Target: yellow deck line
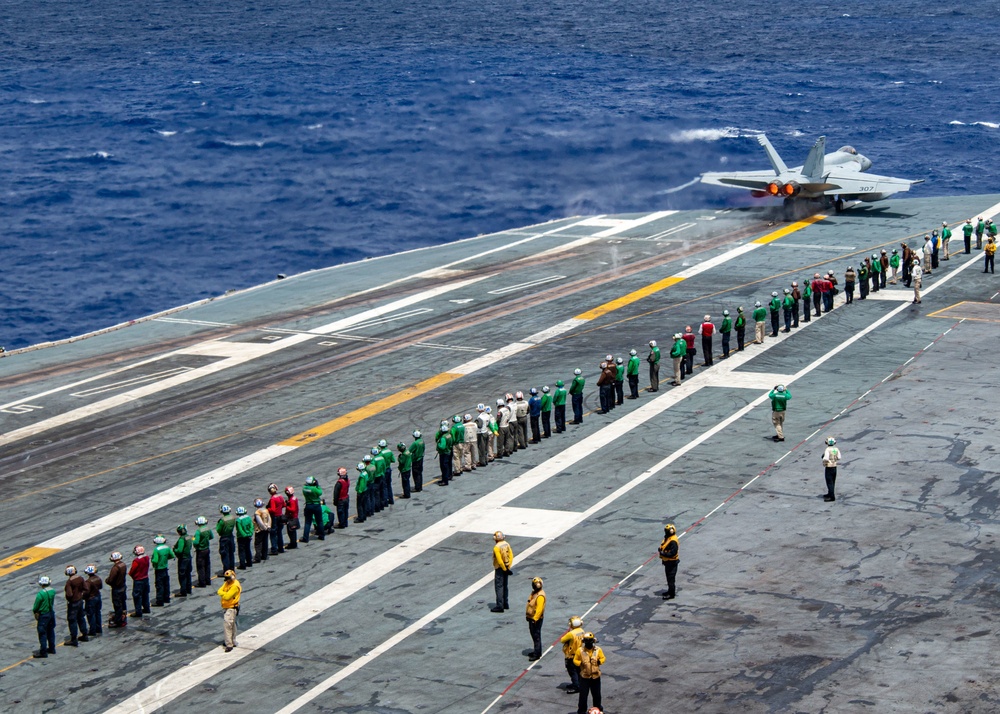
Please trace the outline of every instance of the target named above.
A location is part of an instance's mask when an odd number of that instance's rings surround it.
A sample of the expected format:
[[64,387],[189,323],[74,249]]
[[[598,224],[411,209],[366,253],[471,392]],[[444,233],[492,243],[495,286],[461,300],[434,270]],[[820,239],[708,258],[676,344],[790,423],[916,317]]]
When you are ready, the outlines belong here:
[[783,237],[822,220],[826,218],[826,215],[818,214],[790,224],[751,242],[755,244],[766,244]]
[[62,551],[59,549],[34,546],[16,554],[0,560],[0,577],[21,569],[57,553]]
[[619,309],[685,280],[681,277],[671,276],[641,288],[576,316],[580,320],[593,320],[615,310]]

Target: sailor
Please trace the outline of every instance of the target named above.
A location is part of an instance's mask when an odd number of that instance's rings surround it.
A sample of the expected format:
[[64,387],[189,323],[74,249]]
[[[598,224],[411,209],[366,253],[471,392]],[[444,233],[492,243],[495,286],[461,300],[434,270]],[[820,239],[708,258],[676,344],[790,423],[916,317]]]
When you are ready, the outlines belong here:
[[744,351],[745,345],[745,341],[746,319],[743,306],[739,306],[737,309],[737,314],[734,327],[735,326],[737,338],[737,347],[738,351]]
[[890,266],[890,260],[886,250],[882,249],[880,252],[879,261],[880,272],[879,279],[879,288],[882,289],[886,288],[888,274]]
[[916,254],[905,241],[900,244],[902,280],[907,288],[910,288],[912,263]]
[[859,300],[866,300],[869,294],[870,288],[871,262],[870,258],[865,257],[861,263],[858,272]]
[[[384,496],[388,505],[394,505],[394,491],[392,483],[392,467],[396,462],[394,454],[392,450],[388,445],[386,439],[380,439],[378,445],[385,467],[385,472],[383,484]],[[466,414],[466,420],[471,419]]]
[[363,462],[359,462],[356,467],[358,474],[355,487],[356,491],[356,499],[355,499],[357,514],[355,519],[355,523],[364,523],[367,518],[368,498],[368,475],[366,466]]
[[570,693],[579,693],[579,667],[574,663],[574,659],[582,643],[584,633],[583,629],[583,620],[575,616],[569,618],[569,629],[560,639],[563,649],[565,667],[570,678],[570,683],[565,692]]
[[996,239],[998,235],[998,230],[996,225],[991,219],[987,219],[985,227],[988,236]]
[[679,561],[679,543],[674,524],[669,523],[664,526],[664,536],[658,549],[658,553],[664,568],[667,585],[667,589],[662,596],[664,600],[670,600],[675,598],[676,594],[675,580]]
[[254,534],[254,563],[259,563],[267,560],[269,552],[268,542],[271,524],[271,519],[270,514],[265,505],[263,499],[258,498],[254,502],[255,509],[253,518]]
[[[267,507],[271,518],[270,547],[270,555],[276,555],[284,552],[283,531],[283,526],[284,500],[278,492],[278,488],[276,484],[272,483],[268,485],[269,499]],[[205,587],[201,583],[199,574],[199,587]]]
[[371,454],[366,454],[362,460],[367,475],[366,488],[369,509],[367,515],[372,516],[384,509],[381,503],[381,497],[384,493],[381,482],[377,479],[379,471],[378,466]]
[[683,334],[683,338],[686,343],[686,348],[685,358],[682,367],[682,376],[686,373],[688,376],[693,375],[694,357],[697,353],[695,346],[695,336],[691,326],[686,326]]
[[50,577],[42,575],[38,578],[37,583],[40,589],[36,595],[33,605],[32,610],[36,624],[36,630],[40,647],[38,651],[32,654],[33,658],[46,658],[50,654],[56,654],[55,631],[55,612],[54,608],[55,592],[51,585]]
[[504,533],[497,531],[493,535],[495,543],[492,553],[495,574],[494,583],[496,604],[490,611],[500,613],[509,608],[508,585],[508,580],[511,573],[514,560],[514,554],[512,549],[505,539]]
[[221,516],[218,520],[215,530],[219,538],[218,550],[222,566],[222,571],[234,569],[235,565],[235,538],[234,534],[236,521],[229,505],[223,504],[219,510]]
[[931,266],[932,270],[939,267],[940,248],[941,246],[939,233],[936,229],[931,232],[930,245],[932,250],[931,257]]
[[322,531],[324,535],[332,535],[336,520],[334,511],[327,505],[327,503],[325,496],[321,501],[322,527]]
[[[348,527],[349,521],[350,485],[347,468],[345,467],[338,467],[337,480],[334,486],[333,501],[337,516],[337,529],[344,529]],[[410,451],[412,470],[412,451]]]
[[820,318],[821,314],[820,309],[822,301],[822,295],[821,286],[822,280],[819,272],[815,273],[810,285],[813,303],[813,307],[815,311],[815,316]]
[[931,243],[931,237],[925,233],[924,239],[924,243],[922,247],[922,253],[923,263],[922,267],[924,276],[930,276],[932,268],[932,261],[933,247]]
[[543,622],[546,599],[542,578],[536,577],[531,580],[532,589],[527,602],[525,615],[533,645],[532,651],[528,657],[529,661],[535,661],[541,658],[542,646],[541,633]]
[[598,380],[600,411],[603,414],[609,413],[610,409],[609,403],[612,399],[613,391],[614,368],[613,363],[610,367],[606,361],[601,361],[600,366],[601,371]]
[[619,357],[615,359],[614,394],[615,398],[611,406],[619,405],[623,405],[624,399],[624,387],[625,367],[623,358]]
[[67,603],[67,620],[71,638],[63,643],[69,646],[78,647],[78,641],[89,641],[87,622],[85,615],[85,599],[87,588],[84,578],[78,574],[75,566],[69,565],[65,570],[67,581],[64,588],[65,596]]
[[837,475],[837,468],[839,460],[841,456],[840,450],[836,446],[836,441],[832,436],[826,439],[826,446],[822,459],[825,471],[825,480],[827,489],[827,493],[823,496],[824,501],[831,502],[836,500],[835,493],[835,486]]
[[155,597],[154,606],[161,607],[170,603],[169,561],[175,558],[172,548],[166,544],[166,539],[161,533],[153,537],[154,547],[151,558],[151,564],[154,571]]
[[476,426],[477,448],[479,457],[478,462],[478,466],[487,466],[490,454],[490,421],[491,415],[486,411],[487,407],[482,403],[478,403],[477,408]]
[[413,442],[410,443],[409,449],[411,456],[411,466],[413,482],[413,492],[421,492],[423,481],[423,464],[425,447],[420,430],[415,430],[412,432]]
[[555,433],[563,433],[566,429],[566,400],[568,392],[565,387],[563,380],[559,379],[554,383],[556,388],[553,397],[553,401],[555,428]]
[[130,566],[128,575],[133,579],[132,595],[134,610],[131,616],[138,619],[151,612],[149,597],[150,588],[148,579],[150,563],[149,557],[145,555],[144,546],[138,545],[133,548],[134,557]]
[[86,583],[88,590],[85,602],[85,607],[88,624],[89,636],[101,637],[103,633],[102,612],[102,595],[103,581],[97,574],[97,564],[88,564],[83,571],[87,576]]
[[462,457],[462,468],[463,472],[468,472],[478,467],[478,443],[477,426],[470,412],[464,415],[463,424],[463,437],[464,447]]
[[497,409],[498,431],[498,446],[497,457],[502,458],[510,456],[512,452],[513,433],[511,425],[512,416],[512,412],[503,399],[498,398],[496,403]]
[[685,341],[680,333],[673,334],[673,343],[670,354],[673,366],[673,377],[672,386],[680,386],[683,375],[683,365],[687,349]]
[[984,264],[984,273],[989,272],[994,274],[994,258],[996,250],[996,240],[992,235],[988,237],[984,250],[985,257]]
[[[300,526],[299,521],[299,501],[295,495],[294,488],[289,485],[284,489],[285,497],[285,518],[286,534],[288,538],[287,549],[297,549],[297,532]],[[232,571],[233,568],[226,568]]]
[[207,587],[210,583],[211,578],[210,557],[210,541],[215,537],[207,523],[207,519],[203,516],[199,516],[195,522],[198,527],[194,535],[193,544],[195,555],[195,563],[198,579],[196,587],[201,588]]
[[849,265],[845,273],[845,280],[844,287],[846,304],[850,304],[853,303],[855,285],[857,278],[857,274],[852,266]]
[[828,290],[824,295],[825,304],[824,311],[828,312],[833,309],[834,296],[838,293],[837,284],[837,279],[834,274],[834,270],[829,270],[825,278],[825,279],[828,284]]
[[224,617],[224,642],[225,652],[231,652],[237,645],[236,639],[238,630],[237,619],[240,609],[241,585],[237,579],[234,571],[230,569],[223,574],[224,582],[216,593],[220,596]]
[[605,663],[606,659],[602,649],[596,645],[596,638],[592,632],[585,632],[582,641],[582,645],[574,657],[574,664],[580,668],[580,687],[577,710],[578,714],[587,714],[588,697],[592,694],[594,707],[602,712],[601,681],[600,667]]
[[541,411],[541,398],[539,397],[537,388],[531,387],[529,391],[531,396],[528,401],[528,407],[531,436],[530,443],[535,444],[540,443],[541,437],[541,429],[540,425]]
[[952,236],[952,233],[946,221],[942,221],[941,235],[942,251],[943,255],[942,260],[950,260],[950,240]]
[[507,407],[510,413],[509,430],[512,445],[511,449],[511,453],[517,452],[519,446],[517,412],[517,404],[513,394],[509,393],[505,395]]
[[772,423],[777,434],[773,437],[774,442],[784,441],[783,430],[784,419],[787,406],[787,401],[791,399],[790,391],[783,385],[779,384],[772,389],[768,396],[771,401],[772,413]]
[[452,451],[453,456],[452,461],[452,471],[451,478],[461,474],[463,470],[463,464],[466,448],[464,423],[460,415],[453,415],[450,430],[453,448]]
[[800,302],[802,299],[802,295],[797,281],[793,281],[791,285],[791,295],[793,300],[792,327],[795,328],[799,327],[800,311]]
[[441,478],[437,485],[442,486],[448,486],[452,475],[454,439],[447,421],[442,421],[439,429],[435,437],[436,450],[438,454],[441,473]]
[[782,306],[784,325],[784,332],[787,333],[791,331],[792,315],[792,310],[795,304],[795,301],[791,294],[791,288],[783,288]]
[[516,435],[518,448],[526,448],[528,444],[528,419],[529,409],[527,401],[524,398],[523,392],[517,391],[515,397]]
[[659,384],[659,373],[660,351],[655,340],[649,340],[650,351],[646,358],[649,365],[649,378],[650,384],[648,391],[657,393]]
[[985,229],[984,221],[982,217],[978,217],[975,229],[976,239],[976,249],[982,249],[982,240]]
[[550,389],[547,385],[542,387],[542,393],[540,399],[540,405],[542,428],[542,438],[549,438],[551,435],[551,417],[553,400]]
[[583,421],[583,392],[585,384],[585,379],[582,375],[582,371],[577,367],[574,371],[574,378],[569,389],[569,394],[571,395],[574,418],[571,424],[581,424]]
[[705,315],[699,331],[702,339],[701,340],[703,355],[703,366],[713,366],[713,335],[715,330],[715,326],[711,321],[710,315]]
[[244,569],[252,567],[253,563],[253,549],[254,527],[253,517],[247,511],[245,507],[239,506],[236,510],[235,534],[236,538],[239,563],[238,569]]
[[637,399],[639,395],[639,372],[640,360],[635,349],[631,349],[629,358],[626,369],[626,375],[628,380],[630,392],[629,399]]
[[111,590],[113,611],[109,624],[110,628],[118,628],[127,626],[126,567],[121,553],[116,551],[110,554],[110,559],[112,566],[106,579],[106,583]]
[[732,327],[732,322],[729,310],[723,310],[723,318],[719,330],[721,335],[723,359],[728,358],[730,350],[730,342]]
[[486,410],[486,414],[489,418],[488,424],[490,432],[488,436],[488,462],[492,462],[497,457],[499,426],[491,407],[487,405]]
[[[173,547],[172,551],[177,562],[177,572],[179,588],[175,594],[179,597],[186,597],[192,593],[192,559],[193,537],[189,535],[185,525],[181,524],[176,527],[178,538]],[[266,534],[265,536],[265,553],[266,551]]]
[[974,229],[972,224],[971,219],[967,219],[962,228],[964,241],[964,251],[967,255],[971,253],[971,240]]
[[409,499],[411,496],[411,481],[412,457],[404,442],[397,443],[399,472],[401,482],[402,492],[401,499]]
[[802,318],[804,322],[809,322],[811,319],[811,309],[810,305],[813,292],[810,281],[807,277],[803,282],[803,288],[802,295],[803,305]]
[[920,260],[916,258],[913,261],[911,269],[911,278],[914,294],[913,303],[918,305],[921,301],[921,292],[923,271],[920,264]]
[[901,258],[897,249],[893,249],[891,254],[888,259],[888,267],[887,272],[890,278],[889,282],[894,285],[897,284],[897,280],[900,272]]
[[763,344],[765,339],[765,323],[767,316],[767,310],[763,308],[760,301],[755,301],[752,315],[755,322],[755,344]]

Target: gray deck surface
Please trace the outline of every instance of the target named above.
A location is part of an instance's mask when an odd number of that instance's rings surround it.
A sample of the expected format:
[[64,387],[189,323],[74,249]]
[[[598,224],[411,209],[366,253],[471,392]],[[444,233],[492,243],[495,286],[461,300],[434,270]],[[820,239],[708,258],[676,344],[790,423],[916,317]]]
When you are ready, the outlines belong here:
[[[1000,195],[890,201],[828,217],[763,245],[751,241],[785,226],[766,210],[702,211],[565,220],[297,276],[73,342],[0,358],[1,561],[46,544],[53,554],[22,566],[1,562],[0,711],[279,711],[339,671],[345,676],[296,710],[304,712],[575,712],[558,645],[525,673],[530,639],[522,612],[533,576],[543,576],[549,600],[542,634],[547,646],[563,633],[568,616],[582,614],[605,650],[604,703],[606,712],[994,712],[998,710],[997,473],[994,354],[1000,329],[997,277],[983,274],[981,251],[956,255],[927,279],[921,306],[899,285],[831,313],[723,362],[699,369],[681,388],[670,388],[669,335],[711,313],[713,320],[819,271],[845,267],[948,221],[961,239],[958,221],[1000,209]],[[438,421],[512,391],[570,379],[576,366],[588,377],[585,423],[437,488],[434,484],[375,517],[239,573],[244,589],[239,648],[221,653],[222,619],[214,587],[154,610],[151,617],[45,660],[29,659],[37,644],[30,612],[37,576],[48,573],[59,591],[65,564],[98,563],[105,576],[111,550],[126,552],[204,514],[214,523],[220,503],[250,507],[271,480],[296,486],[315,474],[329,497],[338,465],[352,468],[379,438],[409,442],[414,427],[427,435],[426,477],[438,475],[432,437]],[[605,354],[645,353],[649,338],[662,346],[661,392],[650,394],[643,362],[640,397],[605,415],[596,414],[598,364]],[[509,613],[493,614],[490,554],[494,529],[504,528],[517,555]],[[667,603],[656,548],[668,520],[682,531],[678,598]],[[823,502],[822,439],[835,435],[843,453],[836,503]],[[785,443],[774,443],[765,394],[779,380],[791,386]],[[612,301],[694,267],[691,277],[622,304]],[[698,265],[749,244],[757,246],[705,270]],[[217,469],[226,475],[214,483],[175,490]],[[268,449],[269,458],[249,469],[232,464]],[[56,635],[68,636],[60,593]],[[124,517],[120,509],[169,493]],[[74,530],[108,516],[84,536]]]

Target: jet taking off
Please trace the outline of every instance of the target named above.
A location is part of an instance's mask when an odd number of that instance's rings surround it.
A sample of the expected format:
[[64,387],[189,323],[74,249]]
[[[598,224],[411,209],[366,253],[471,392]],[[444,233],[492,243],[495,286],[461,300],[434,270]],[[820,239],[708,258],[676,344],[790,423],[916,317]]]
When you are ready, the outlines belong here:
[[844,209],[846,200],[872,202],[884,199],[896,193],[909,190],[910,186],[924,180],[911,180],[867,174],[872,162],[851,146],[844,146],[837,151],[824,155],[826,138],[822,136],[816,141],[802,166],[788,168],[765,135],[756,137],[770,159],[774,171],[721,172],[701,174],[700,180],[704,183],[750,190],[754,197],[784,197],[786,207],[790,208],[794,202],[807,200],[820,201],[825,205],[833,204],[838,212]]

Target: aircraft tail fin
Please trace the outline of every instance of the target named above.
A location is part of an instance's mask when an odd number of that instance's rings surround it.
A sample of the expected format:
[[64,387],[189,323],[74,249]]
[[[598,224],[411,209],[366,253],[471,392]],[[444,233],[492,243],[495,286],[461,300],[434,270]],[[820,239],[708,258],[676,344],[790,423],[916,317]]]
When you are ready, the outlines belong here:
[[763,133],[757,136],[758,143],[765,149],[776,175],[780,175],[788,171],[788,169],[784,162],[765,135]]
[[814,144],[809,153],[803,166],[802,172],[804,177],[811,179],[817,180],[821,178],[824,171],[825,141],[825,136],[821,136]]

